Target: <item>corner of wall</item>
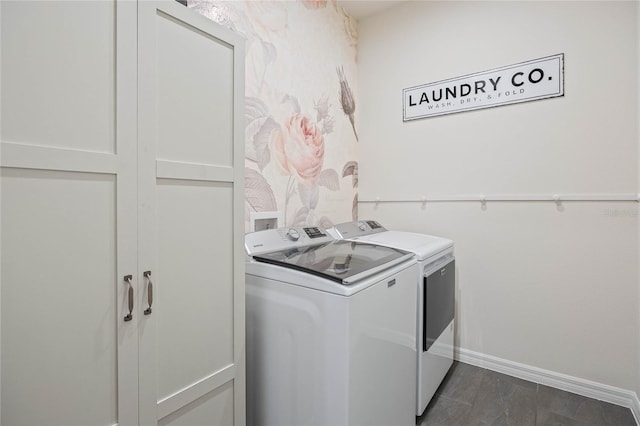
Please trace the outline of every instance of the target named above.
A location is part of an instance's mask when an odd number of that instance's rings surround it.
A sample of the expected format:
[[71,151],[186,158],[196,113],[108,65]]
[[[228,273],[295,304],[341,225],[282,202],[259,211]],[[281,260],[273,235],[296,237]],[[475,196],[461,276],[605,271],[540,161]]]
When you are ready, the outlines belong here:
[[621,406],[630,408],[637,424],[640,425],[640,401],[637,393],[632,391],[548,370],[504,359],[462,348],[456,348],[454,358],[458,361],[529,381],[602,401]]

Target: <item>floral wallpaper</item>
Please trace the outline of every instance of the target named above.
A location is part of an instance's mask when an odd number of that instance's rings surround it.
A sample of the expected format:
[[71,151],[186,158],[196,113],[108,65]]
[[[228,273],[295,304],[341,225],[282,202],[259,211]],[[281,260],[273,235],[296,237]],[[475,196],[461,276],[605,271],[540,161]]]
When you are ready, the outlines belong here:
[[260,1],[252,0],[217,1],[209,0],[188,0],[188,7],[243,36],[246,40],[245,116],[246,120],[245,158],[246,232],[250,229],[249,217],[251,212],[279,211],[284,222],[278,226],[307,225],[329,227],[336,223],[356,219],[358,171],[357,154],[358,138],[355,120],[357,112],[355,76],[357,56],[357,34],[355,21],[333,0]]

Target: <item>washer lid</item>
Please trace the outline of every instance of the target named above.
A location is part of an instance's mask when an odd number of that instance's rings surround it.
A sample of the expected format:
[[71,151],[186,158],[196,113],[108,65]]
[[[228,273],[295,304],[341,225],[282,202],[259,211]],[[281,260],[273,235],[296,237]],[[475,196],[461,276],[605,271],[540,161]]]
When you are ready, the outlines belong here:
[[412,258],[412,254],[399,249],[366,243],[346,241],[333,241],[326,243],[303,247],[294,247],[289,249],[255,255],[252,257],[257,261],[276,265],[323,277],[339,283],[347,285],[363,279]]
[[384,246],[397,248],[415,253],[418,260],[423,260],[433,255],[449,248],[453,247],[454,241],[439,237],[423,234],[399,231],[386,231],[357,238],[358,241],[370,243]]

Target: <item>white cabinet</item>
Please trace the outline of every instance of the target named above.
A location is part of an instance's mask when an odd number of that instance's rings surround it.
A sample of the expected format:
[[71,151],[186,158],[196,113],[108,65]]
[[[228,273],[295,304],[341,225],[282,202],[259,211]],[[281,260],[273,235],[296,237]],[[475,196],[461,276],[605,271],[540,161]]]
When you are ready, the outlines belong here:
[[244,424],[244,271],[243,142],[244,53],[241,39],[175,2],[87,1],[0,1],[1,81],[1,163],[0,416],[2,425]]

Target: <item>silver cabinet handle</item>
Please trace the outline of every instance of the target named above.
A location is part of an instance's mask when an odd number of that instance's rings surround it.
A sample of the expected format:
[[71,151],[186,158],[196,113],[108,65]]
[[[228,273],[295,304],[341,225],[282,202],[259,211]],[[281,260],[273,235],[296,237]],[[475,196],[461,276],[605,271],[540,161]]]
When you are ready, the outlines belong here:
[[132,275],[126,275],[125,277],[124,275],[124,279],[128,284],[129,288],[128,289],[128,306],[129,312],[124,318],[125,322],[133,320],[132,319],[132,314],[134,302],[133,297],[134,299],[134,293],[132,283]]
[[147,288],[148,304],[148,308],[144,310],[144,315],[149,315],[152,313],[153,293],[153,284],[151,278],[151,271],[145,271],[143,274],[146,279],[147,279],[148,283]]

